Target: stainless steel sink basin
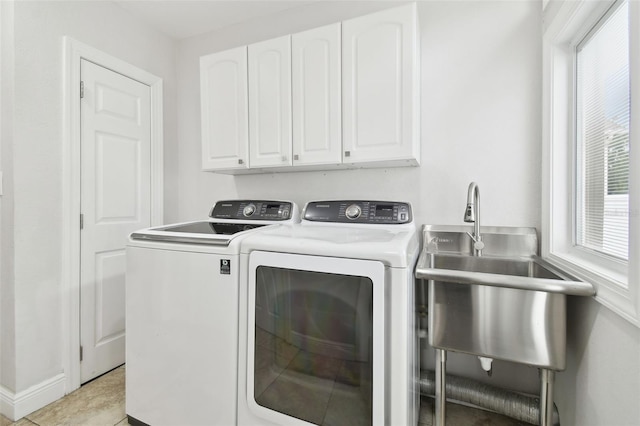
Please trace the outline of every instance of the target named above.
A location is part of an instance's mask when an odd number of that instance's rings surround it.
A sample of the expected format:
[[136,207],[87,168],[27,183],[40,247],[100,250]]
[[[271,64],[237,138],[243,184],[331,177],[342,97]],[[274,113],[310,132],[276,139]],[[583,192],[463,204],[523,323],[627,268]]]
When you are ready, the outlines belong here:
[[429,288],[428,298],[429,342],[433,347],[522,363],[552,370],[564,370],[566,362],[566,295],[589,296],[595,294],[592,286],[567,275],[537,256],[537,236],[534,228],[483,228],[482,233],[486,244],[481,257],[471,255],[473,245],[467,233],[469,227],[437,227],[428,225],[423,228],[424,248],[416,267],[416,277],[427,280]]

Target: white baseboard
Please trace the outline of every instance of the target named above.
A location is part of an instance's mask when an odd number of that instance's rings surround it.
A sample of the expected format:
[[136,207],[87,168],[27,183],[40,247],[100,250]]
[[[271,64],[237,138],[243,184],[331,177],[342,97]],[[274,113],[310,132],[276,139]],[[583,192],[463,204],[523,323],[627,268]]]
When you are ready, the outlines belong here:
[[62,373],[20,392],[14,393],[5,388],[0,386],[0,413],[11,420],[16,421],[41,408],[61,398],[65,395],[65,386],[66,380],[65,375]]

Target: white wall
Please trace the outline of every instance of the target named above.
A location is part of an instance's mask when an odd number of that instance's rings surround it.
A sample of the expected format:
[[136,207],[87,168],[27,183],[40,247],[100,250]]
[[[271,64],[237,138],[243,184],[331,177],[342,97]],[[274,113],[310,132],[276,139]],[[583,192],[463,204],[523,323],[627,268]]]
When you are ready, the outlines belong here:
[[[395,3],[363,2],[350,3],[326,2],[296,9],[227,29],[182,41],[178,49],[179,182],[179,221],[205,217],[214,201],[226,198],[247,197],[291,199],[303,206],[305,202],[316,199],[343,198],[407,200],[412,203],[417,223],[461,224],[466,201],[467,186],[473,180],[479,183],[482,196],[483,225],[540,226],[541,54],[541,15],[539,1],[499,2],[482,1],[460,2],[430,1],[418,3],[421,40],[422,166],[414,168],[399,168],[229,176],[200,171],[199,56],[206,54],[310,28],[366,13],[366,7],[387,8]],[[535,369],[498,362],[494,368],[493,383],[529,391],[537,391],[537,373]],[[453,355],[450,363],[452,371],[487,379],[476,359]]]
[[[61,271],[62,176],[63,36],[68,36],[164,78],[164,138],[169,154],[176,139],[175,78],[175,45],[173,41],[135,20],[126,12],[112,2],[38,1],[19,1],[14,4],[13,30],[14,44],[3,49],[3,56],[15,53],[14,76],[11,82],[3,82],[11,85],[15,91],[12,134],[7,152],[3,125],[3,163],[8,161],[13,169],[5,191],[13,209],[6,217],[3,210],[2,247],[3,370],[8,367],[13,371],[2,376],[2,387],[17,394],[63,372],[62,324],[61,299],[68,296],[62,294]],[[176,169],[169,156],[166,167],[168,179],[172,179],[171,171]],[[13,311],[10,319],[5,318],[5,304]],[[13,338],[5,348],[5,329]],[[6,277],[11,269],[15,275]],[[11,369],[11,358],[16,366]]]
[[568,349],[567,370],[557,376],[557,391],[555,400],[560,412],[562,425],[601,426],[599,425],[632,426],[640,425],[640,329],[590,298],[570,298],[568,306]]
[[0,155],[0,169],[3,173],[3,185],[4,195],[0,199],[0,345],[0,384],[7,383],[15,383],[15,335],[13,327],[14,322],[13,291],[13,252],[7,236],[11,230],[7,225],[12,223],[12,198],[7,195],[11,180],[11,143],[13,115],[13,71],[13,50],[6,48],[13,44],[13,10],[12,3],[6,2],[0,2]]

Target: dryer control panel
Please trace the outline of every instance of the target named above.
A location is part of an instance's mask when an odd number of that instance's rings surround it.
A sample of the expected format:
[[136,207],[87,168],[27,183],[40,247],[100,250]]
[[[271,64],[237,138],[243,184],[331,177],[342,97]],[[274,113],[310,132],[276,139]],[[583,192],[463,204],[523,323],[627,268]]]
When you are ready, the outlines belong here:
[[230,200],[216,202],[209,215],[211,218],[218,219],[255,220],[282,221],[290,219],[293,211],[293,206],[291,202],[279,201],[255,200]]
[[309,202],[305,208],[304,219],[308,221],[321,222],[371,224],[403,224],[412,222],[413,219],[410,204],[405,202],[383,201],[341,200],[337,201],[319,201]]

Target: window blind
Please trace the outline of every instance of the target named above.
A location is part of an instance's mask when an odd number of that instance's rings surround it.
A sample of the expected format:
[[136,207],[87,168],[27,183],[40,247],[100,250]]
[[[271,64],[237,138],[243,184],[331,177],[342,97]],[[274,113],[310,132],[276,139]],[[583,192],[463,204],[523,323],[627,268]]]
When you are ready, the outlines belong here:
[[597,25],[577,47],[576,82],[576,159],[575,244],[606,255],[628,260],[629,188],[629,116],[630,106],[629,63],[629,17],[627,0],[615,4],[609,14]]

